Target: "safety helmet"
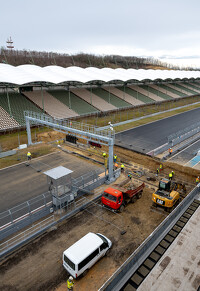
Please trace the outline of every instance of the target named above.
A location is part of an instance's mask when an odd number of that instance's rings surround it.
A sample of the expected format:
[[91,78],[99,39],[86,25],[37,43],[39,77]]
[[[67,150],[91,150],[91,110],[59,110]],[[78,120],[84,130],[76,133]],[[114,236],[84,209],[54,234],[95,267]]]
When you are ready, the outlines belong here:
[[70,281],[73,281],[73,277],[71,275],[69,278]]

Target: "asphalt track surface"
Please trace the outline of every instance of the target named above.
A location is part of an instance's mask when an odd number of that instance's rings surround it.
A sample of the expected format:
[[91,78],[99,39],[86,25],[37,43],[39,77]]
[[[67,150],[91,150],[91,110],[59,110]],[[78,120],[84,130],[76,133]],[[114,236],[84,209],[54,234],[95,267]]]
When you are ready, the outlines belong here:
[[157,121],[132,129],[116,134],[116,140],[115,144],[120,145],[126,148],[145,153],[147,153],[168,142],[168,136],[179,131],[184,129],[200,121],[200,108],[198,108],[170,117]]
[[[24,163],[15,166],[0,170],[0,212],[2,212],[11,208],[30,199],[48,191],[47,180],[46,175],[43,174],[43,172],[55,167],[59,166],[63,166],[73,171],[72,175],[73,179],[78,177],[89,172],[96,170],[98,174],[104,172],[104,167],[75,156],[74,155],[62,152],[56,152],[56,153],[42,157],[38,159],[31,161],[31,166],[28,166]],[[41,173],[36,171],[41,170]]]

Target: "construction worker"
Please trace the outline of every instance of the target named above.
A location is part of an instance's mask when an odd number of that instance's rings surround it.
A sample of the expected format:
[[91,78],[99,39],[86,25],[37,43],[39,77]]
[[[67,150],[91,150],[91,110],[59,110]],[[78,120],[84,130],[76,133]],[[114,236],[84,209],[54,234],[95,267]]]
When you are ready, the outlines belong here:
[[196,179],[196,185],[199,184],[200,180],[199,179],[199,175]]
[[71,275],[67,281],[67,289],[69,290],[73,290],[74,283],[73,278]]
[[121,164],[121,173],[124,173],[124,168],[125,168],[124,164]]
[[161,165],[160,163],[159,170],[162,171],[163,167],[162,163]]
[[129,172],[128,177],[131,181],[132,178],[132,174],[133,173]]
[[169,155],[173,154],[172,153],[172,148],[169,148],[168,151],[169,151]]
[[105,159],[107,155],[105,152],[104,153],[103,151],[102,155]]
[[172,173],[171,171],[172,175],[173,178],[175,174],[175,173],[172,169]]
[[31,153],[29,152],[28,151],[27,156],[28,161],[31,160]]
[[169,180],[172,180],[173,176],[172,172],[170,172],[169,175]]
[[117,170],[118,166],[118,164],[116,162],[114,165],[115,170]]
[[157,168],[156,172],[156,176],[158,176],[159,172],[159,168]]
[[117,159],[117,155],[114,155],[114,163],[116,163]]

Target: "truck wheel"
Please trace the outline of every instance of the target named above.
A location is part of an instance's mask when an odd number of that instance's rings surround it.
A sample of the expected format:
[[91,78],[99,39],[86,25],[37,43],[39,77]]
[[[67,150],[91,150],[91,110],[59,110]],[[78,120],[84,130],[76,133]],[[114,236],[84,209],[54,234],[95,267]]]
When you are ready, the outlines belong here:
[[131,198],[131,203],[135,203],[137,199],[136,195]]
[[125,207],[123,206],[125,205],[121,205],[119,209],[119,212],[122,213],[123,212]]
[[140,192],[137,194],[137,198],[140,199],[142,196],[142,192]]

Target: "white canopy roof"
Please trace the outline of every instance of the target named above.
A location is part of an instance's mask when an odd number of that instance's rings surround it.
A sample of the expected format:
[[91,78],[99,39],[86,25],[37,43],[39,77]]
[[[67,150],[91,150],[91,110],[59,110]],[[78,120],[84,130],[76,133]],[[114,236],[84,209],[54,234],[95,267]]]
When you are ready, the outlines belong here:
[[65,68],[58,66],[53,66],[41,67],[34,65],[21,65],[16,67],[6,64],[0,63],[0,84],[6,84],[24,85],[33,83],[37,82],[40,83],[45,82],[43,83],[61,84],[71,82],[79,82],[84,84],[88,83],[95,81],[101,81],[107,83],[118,80],[124,82],[132,80],[139,81],[149,80],[151,81],[172,79],[170,80],[183,79],[200,78],[200,71],[157,70],[131,69],[125,69],[119,68],[115,69],[107,68],[103,68],[101,69],[93,67],[83,68],[73,66]]
[[59,167],[56,167],[43,173],[51,178],[55,179],[56,180],[67,175],[71,174],[74,171],[71,171],[71,170],[67,168],[62,166],[57,166]]

